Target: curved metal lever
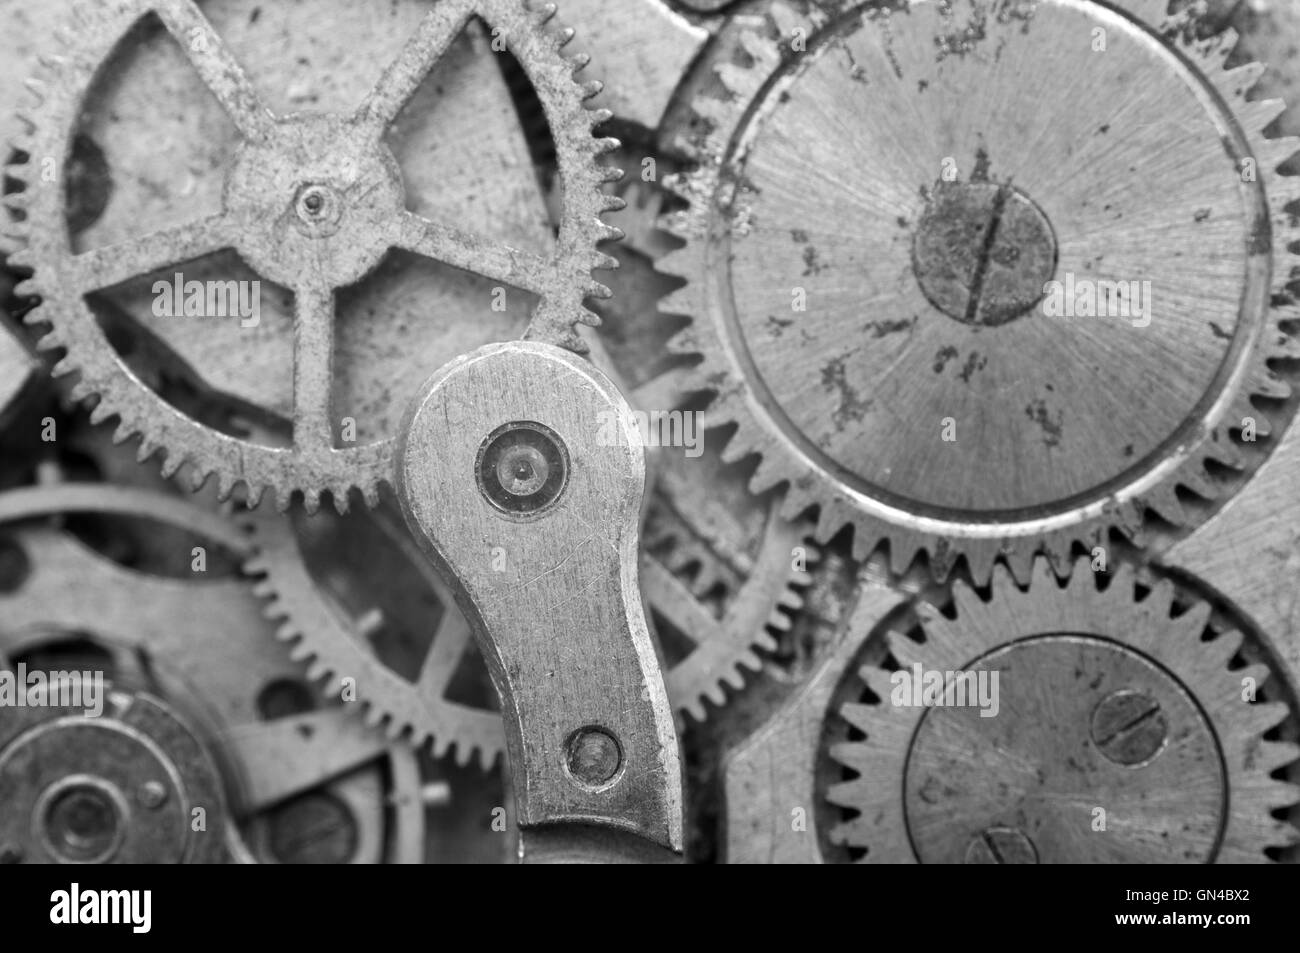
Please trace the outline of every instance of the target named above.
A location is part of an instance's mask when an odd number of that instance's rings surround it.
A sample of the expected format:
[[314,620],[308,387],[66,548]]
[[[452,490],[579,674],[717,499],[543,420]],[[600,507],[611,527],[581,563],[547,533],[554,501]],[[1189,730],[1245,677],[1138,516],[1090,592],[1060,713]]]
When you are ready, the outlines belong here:
[[591,365],[567,351],[533,341],[486,346],[443,367],[427,383],[406,418],[398,451],[398,493],[408,525],[429,558],[457,588],[502,702],[525,859],[647,859],[645,842],[678,854],[682,848],[682,797],[680,759],[672,713],[645,618],[638,583],[639,510],[645,482],[644,453],[627,404],[612,383]]

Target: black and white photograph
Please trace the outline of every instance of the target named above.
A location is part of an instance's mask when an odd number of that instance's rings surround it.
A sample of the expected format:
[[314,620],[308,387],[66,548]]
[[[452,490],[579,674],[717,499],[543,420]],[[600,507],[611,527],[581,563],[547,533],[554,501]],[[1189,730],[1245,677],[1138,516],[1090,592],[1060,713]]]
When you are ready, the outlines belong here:
[[[1073,865],[1092,920],[1111,935],[1202,929],[1222,943],[1285,917],[1284,878],[1149,867],[1300,862],[1300,73],[1299,0],[0,0],[0,810],[0,866],[33,865],[22,921],[99,936],[158,933],[191,874],[110,874],[126,865],[726,864]],[[212,874],[234,912],[267,888],[252,871]],[[1064,913],[1063,881],[1028,876],[1018,903]],[[922,881],[960,892],[999,882],[967,873]]]

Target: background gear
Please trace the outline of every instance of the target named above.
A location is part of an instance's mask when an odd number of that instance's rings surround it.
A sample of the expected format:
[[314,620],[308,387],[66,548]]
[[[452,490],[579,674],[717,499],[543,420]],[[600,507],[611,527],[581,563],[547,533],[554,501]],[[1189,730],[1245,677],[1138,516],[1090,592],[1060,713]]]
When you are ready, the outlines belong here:
[[[567,62],[558,51],[572,33],[548,34],[542,28],[550,14],[528,15],[503,0],[443,4],[421,21],[394,65],[351,117],[318,113],[275,121],[213,25],[187,4],[83,4],[76,9],[78,48],[54,65],[43,80],[44,101],[31,136],[17,144],[26,155],[67,155],[77,109],[98,66],[147,8],[158,7],[159,17],[242,136],[225,184],[220,213],[79,253],[68,242],[63,188],[46,188],[31,165],[16,166],[12,174],[27,186],[9,201],[24,213],[27,248],[11,260],[37,271],[20,291],[41,296],[43,304],[28,320],[54,325],[41,346],[69,349],[55,373],[81,372],[75,395],[100,395],[95,421],[121,416],[120,437],[143,432],[142,459],[163,447],[169,474],[188,459],[199,479],[216,471],[223,497],[242,479],[255,497],[269,484],[283,507],[293,489],[303,489],[308,510],[326,489],[345,508],[348,488],[357,485],[371,501],[390,464],[391,439],[340,449],[333,446],[337,422],[332,414],[333,290],[364,278],[392,246],[475,272],[538,297],[526,336],[580,349],[572,325],[595,322],[581,300],[607,293],[588,273],[610,263],[595,245],[617,234],[598,217],[616,204],[597,190],[615,172],[596,166],[591,158],[613,145],[590,134],[608,113],[583,109],[582,100],[599,92],[599,84],[577,85],[568,75],[583,64]],[[475,12],[504,34],[551,111],[560,173],[565,185],[565,211],[555,243],[555,258],[492,243],[405,210],[399,168],[381,139],[431,65]],[[107,288],[232,245],[266,281],[289,287],[294,295],[294,447],[262,447],[197,424],[146,390],[125,371],[81,295]],[[340,149],[353,159],[340,165]]]
[[[166,828],[156,815],[139,822],[156,831],[148,848],[127,837],[122,845],[136,861],[227,856],[234,860],[368,862],[421,860],[424,822],[418,771],[413,755],[369,736],[339,709],[327,707],[268,633],[249,583],[237,578],[166,579],[117,566],[65,533],[28,521],[46,515],[93,511],[184,528],[205,545],[243,553],[249,544],[232,524],[168,497],[118,488],[71,484],[63,487],[11,491],[0,497],[7,567],[0,593],[0,654],[10,666],[22,661],[30,668],[102,670],[116,694],[103,728],[89,733],[69,726],[61,770],[72,775],[91,772],[91,756],[119,722],[134,725],[122,738],[161,735],[157,749],[173,754],[189,797],[208,791],[195,805],[207,807],[207,838],[194,838],[195,847],[155,835]],[[29,756],[19,735],[7,730],[0,763],[8,804],[40,799],[21,767]],[[154,777],[143,749],[128,743],[115,762],[101,764],[103,775],[134,777],[143,784]],[[6,811],[6,838],[38,838],[39,830],[7,826],[32,814]],[[171,819],[177,830],[190,834],[190,811]],[[58,787],[58,772],[43,779]],[[173,796],[166,814],[179,808]]]
[[[1264,734],[1288,717],[1288,706],[1255,696],[1271,676],[1266,664],[1240,665],[1241,633],[1223,632],[1206,639],[1210,605],[1190,601],[1167,580],[1139,586],[1131,567],[1120,568],[1104,586],[1081,559],[1064,589],[1041,560],[1028,591],[1019,590],[1005,571],[996,569],[988,599],[960,583],[954,585],[952,613],[924,603],[917,607],[923,639],[891,631],[886,640],[896,671],[866,664],[858,674],[871,696],[841,705],[839,714],[860,734],[831,748],[832,757],[855,775],[828,788],[828,800],[855,813],[830,831],[830,841],[863,851],[868,862],[1263,862],[1267,852],[1297,842],[1296,829],[1271,815],[1300,801],[1300,788],[1269,776],[1300,756],[1296,745],[1265,740]],[[927,674],[1001,670],[997,717],[983,718],[979,706],[952,707],[957,696],[947,695],[941,704],[899,702],[899,672],[911,673],[917,665]]]
[[[1270,412],[1291,393],[1278,361],[1300,356],[1292,331],[1300,312],[1284,293],[1291,271],[1284,208],[1300,191],[1273,170],[1296,151],[1297,141],[1262,136],[1283,104],[1245,100],[1263,67],[1223,68],[1236,35],[1196,41],[1187,23],[1165,25],[1165,46],[1151,43],[1147,24],[1161,24],[1164,3],[1132,2],[1125,13],[1090,5],[998,1],[962,7],[920,1],[897,13],[860,4],[838,15],[774,4],[762,29],[740,35],[737,57],[713,56],[727,96],[694,100],[701,123],[682,143],[700,166],[673,186],[691,207],[668,218],[685,245],[657,266],[688,281],[662,308],[695,319],[672,346],[702,356],[687,385],[716,393],[712,422],[737,425],[725,458],[760,457],[752,489],[787,486],[786,515],[819,508],[819,540],[852,523],[857,558],[887,539],[893,568],[901,573],[923,549],[940,579],[962,554],[979,581],[1000,555],[1023,577],[1035,553],[1046,552],[1063,571],[1071,544],[1102,545],[1110,528],[1137,533],[1148,508],[1176,526],[1197,521],[1263,457],[1241,429],[1249,426],[1267,450]],[[1121,317],[1051,318],[1035,313],[1047,281],[1126,281],[1140,276],[1154,287],[1154,320],[1142,328]],[[1087,97],[1061,77],[1091,75]]]

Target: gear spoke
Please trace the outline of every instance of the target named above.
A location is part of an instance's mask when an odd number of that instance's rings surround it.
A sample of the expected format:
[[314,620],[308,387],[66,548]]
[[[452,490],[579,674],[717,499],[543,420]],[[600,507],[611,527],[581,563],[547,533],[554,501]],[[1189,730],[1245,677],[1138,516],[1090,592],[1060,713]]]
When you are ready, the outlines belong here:
[[541,256],[507,246],[490,243],[450,226],[433,222],[412,213],[406,213],[397,222],[393,246],[540,296],[545,296],[556,281],[553,264]]
[[[341,777],[385,756],[389,745],[382,733],[368,730],[364,724],[341,709],[329,709],[300,716],[241,726],[230,731],[223,739],[235,762],[246,766],[249,781],[241,810],[250,813],[267,808],[291,796],[302,793],[333,779]],[[302,756],[305,738],[312,751],[313,757]]]
[[471,638],[471,633],[468,621],[463,614],[454,606],[449,606],[440,623],[436,634],[421,667],[417,683],[423,691],[441,697],[454,675]]
[[717,621],[702,603],[698,601],[681,582],[656,560],[647,558],[641,561],[641,585],[647,602],[683,635],[697,645],[708,642],[716,633],[719,627]]
[[366,127],[376,139],[381,136],[466,25],[472,13],[471,5],[464,2],[441,3],[427,14],[396,60],[388,66],[357,112],[356,122]]
[[94,249],[73,258],[77,276],[77,288],[83,293],[109,288],[133,278],[149,275],[169,266],[193,260],[231,246],[235,238],[235,230],[224,214],[160,230],[140,237]]
[[297,289],[295,293],[294,320],[294,390],[293,439],[296,447],[331,448],[333,440],[333,425],[330,414],[333,379],[334,339],[334,305],[332,289],[322,283],[312,282]]
[[275,122],[273,115],[263,103],[244,70],[233,56],[210,22],[192,0],[182,0],[177,3],[161,3],[157,8],[158,16],[183,50],[209,89],[246,139],[260,139]]

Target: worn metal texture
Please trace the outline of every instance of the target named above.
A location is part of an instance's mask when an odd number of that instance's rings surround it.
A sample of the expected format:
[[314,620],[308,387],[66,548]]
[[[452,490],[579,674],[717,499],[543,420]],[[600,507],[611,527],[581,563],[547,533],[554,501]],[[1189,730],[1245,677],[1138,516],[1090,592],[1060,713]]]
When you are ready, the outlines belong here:
[[[644,617],[637,580],[638,522],[646,469],[640,436],[628,422],[628,406],[610,382],[577,358],[551,346],[525,343],[487,346],[436,373],[412,409],[400,452],[399,497],[412,531],[430,557],[459,583],[463,605],[501,698],[522,831],[560,823],[587,824],[629,831],[674,852],[682,849],[681,768],[671,710]],[[504,512],[472,480],[499,430],[519,421],[544,426],[563,457],[549,463],[546,483],[559,479],[559,491],[538,509]],[[604,732],[609,763],[590,772],[573,762],[586,732]],[[601,420],[616,421],[616,440],[602,440]],[[493,568],[493,549],[504,557],[504,571]],[[543,477],[541,465],[534,463],[528,479]]]
[[[1286,0],[560,0],[558,13],[541,0],[0,0],[0,135],[7,139],[0,345],[0,673],[85,669],[105,677],[104,713],[85,719],[70,705],[0,705],[0,862],[1056,863],[1293,863],[1300,858],[1300,307],[1297,303],[1300,118],[1281,104],[1296,93],[1300,7]],[[202,806],[206,832],[182,823]]]
[[[6,809],[5,843],[17,840],[29,860],[39,860],[51,840],[10,805],[49,797],[50,789],[81,784],[123,804],[135,804],[135,785],[171,777],[188,778],[169,800],[168,816],[190,798],[183,823],[161,823],[161,816],[125,811],[104,861],[156,862],[226,858],[239,862],[290,862],[295,829],[309,824],[313,798],[340,806],[337,837],[348,845],[331,856],[336,862],[417,862],[422,859],[424,822],[414,755],[370,733],[342,708],[324,706],[268,718],[262,708],[268,691],[300,678],[298,666],[274,639],[250,582],[237,577],[180,579],[152,576],[115,564],[65,532],[32,524],[30,520],[88,513],[117,516],[188,529],[202,545],[246,554],[249,542],[234,523],[175,498],[123,488],[70,484],[0,493],[0,526],[8,551],[17,546],[26,569],[15,585],[9,575],[0,598],[0,657],[8,669],[22,659],[37,667],[43,652],[84,643],[116,660],[109,668],[115,713],[103,719],[105,734],[76,727],[82,720],[58,719],[56,710],[36,709],[49,723],[40,731],[61,754],[56,761],[28,749],[16,720],[25,710],[0,710],[6,740],[0,747]],[[210,821],[202,837],[191,836],[190,808],[205,807]],[[95,752],[106,744],[117,753],[98,767]],[[166,751],[174,772],[155,762],[157,750]],[[86,667],[105,668],[100,654],[92,654]],[[36,854],[21,846],[31,836]]]
[[[1113,527],[1141,541],[1148,512],[1178,527],[1204,519],[1205,505],[1228,496],[1266,454],[1238,433],[1249,416],[1262,434],[1282,424],[1251,401],[1288,396],[1291,384],[1271,363],[1300,353],[1288,326],[1300,314],[1289,297],[1291,219],[1283,210],[1300,188],[1274,171],[1296,151],[1297,141],[1264,136],[1283,103],[1246,98],[1263,69],[1253,63],[1225,70],[1235,33],[1197,40],[1193,27],[1166,20],[1163,1],[1124,3],[1113,9],[1081,0],[1045,0],[1039,4],[976,3],[969,12],[926,1],[892,11],[858,3],[838,14],[774,3],[737,42],[747,59],[711,61],[725,90],[692,103],[699,121],[679,143],[699,166],[672,186],[690,206],[668,218],[684,245],[657,265],[687,282],[661,309],[693,318],[671,347],[700,357],[688,384],[715,394],[711,419],[736,426],[727,458],[758,457],[752,488],[784,487],[787,516],[817,507],[821,540],[851,524],[859,559],[887,540],[894,570],[902,573],[922,551],[939,579],[963,556],[973,577],[987,581],[995,558],[1005,559],[1022,579],[1039,552],[1066,571],[1071,544],[1098,545]],[[1076,286],[1105,287],[1141,275],[1137,290],[1124,286],[1127,306],[1147,292],[1147,313],[1075,314]],[[1071,312],[1054,314],[1044,276],[1059,282]],[[1091,48],[1096,30],[1107,39],[1104,56]],[[1089,76],[1087,95],[1070,78]]]
[[[64,158],[71,153],[75,119],[97,70],[141,15],[154,10],[239,133],[239,145],[226,171],[218,210],[209,215],[78,253],[67,233],[64,179],[49,184],[31,163],[10,170],[26,187],[8,200],[23,211],[24,248],[10,260],[36,272],[19,290],[43,300],[29,320],[53,325],[41,347],[69,349],[54,373],[79,372],[74,396],[99,395],[96,421],[119,417],[119,437],[142,434],[141,459],[163,450],[165,474],[188,462],[200,481],[215,473],[223,496],[243,482],[254,499],[269,485],[283,508],[297,489],[311,511],[327,490],[341,509],[354,486],[373,504],[378,483],[391,478],[392,437],[338,448],[332,403],[335,291],[371,273],[390,249],[400,249],[489,279],[537,298],[524,336],[582,349],[573,326],[595,322],[583,299],[608,293],[589,273],[611,263],[596,245],[618,234],[599,217],[619,203],[599,190],[612,173],[594,160],[615,143],[591,135],[609,113],[583,105],[600,87],[571,79],[578,66],[560,52],[573,33],[544,28],[553,10],[535,13],[506,0],[462,0],[439,4],[426,15],[359,106],[347,113],[272,113],[229,47],[195,4],[171,3],[78,4],[73,11],[76,47],[53,61],[41,80],[41,103],[30,118],[32,131],[17,144],[24,154]],[[502,33],[538,91],[552,126],[565,202],[552,254],[529,252],[406,210],[400,170],[383,136],[426,76],[475,14]],[[114,352],[83,296],[227,248],[293,296],[293,445],[265,447],[217,431],[189,418],[139,383]]]

